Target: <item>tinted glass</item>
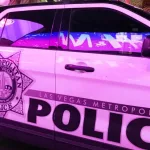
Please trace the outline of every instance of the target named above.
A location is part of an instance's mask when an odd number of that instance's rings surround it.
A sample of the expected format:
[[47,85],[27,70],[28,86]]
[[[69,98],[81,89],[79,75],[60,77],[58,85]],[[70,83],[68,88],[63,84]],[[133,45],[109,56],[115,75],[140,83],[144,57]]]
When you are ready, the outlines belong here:
[[[3,32],[5,24],[8,24],[6,25],[13,23],[10,21],[11,22],[6,22],[7,18],[6,20],[7,16],[7,15],[1,19],[0,20],[0,37],[2,36],[2,32]],[[2,42],[0,38],[0,43]]]
[[63,9],[59,9],[56,13],[55,18],[55,20],[53,24],[53,29],[51,33],[51,38],[49,46],[50,49],[58,49],[58,45],[59,47],[58,43],[59,39],[58,41],[59,37],[59,33],[61,26],[62,17],[64,9],[63,11]]
[[[141,53],[141,49],[144,38],[146,36],[150,34],[150,28],[134,19],[117,11],[112,10],[110,9],[98,8],[90,9],[92,8],[88,8],[84,9],[74,9],[72,12],[70,25],[69,40],[69,50],[94,52],[105,53],[117,54],[115,53],[124,54],[128,54],[130,55],[135,54],[139,54]],[[65,47],[67,42],[65,38],[68,32],[66,31],[62,31],[61,34],[62,40],[61,45],[62,43],[62,47]]]
[[9,14],[7,19],[6,24],[4,28],[2,36],[0,45],[16,47],[25,47],[44,48],[49,48],[49,44],[51,37],[51,31],[53,26],[53,22],[55,17],[55,10],[36,10],[34,11],[14,12]]
[[61,24],[61,32],[59,34],[59,49],[68,49],[68,45],[69,31],[68,33],[70,19],[71,15],[71,9],[65,9],[63,13],[63,16]]

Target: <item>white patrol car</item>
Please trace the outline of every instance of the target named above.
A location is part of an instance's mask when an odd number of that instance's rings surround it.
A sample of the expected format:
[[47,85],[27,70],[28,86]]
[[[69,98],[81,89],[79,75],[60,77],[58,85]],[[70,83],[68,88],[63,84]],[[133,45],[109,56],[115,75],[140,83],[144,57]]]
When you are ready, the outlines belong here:
[[130,149],[135,150],[150,150],[150,15],[135,7],[120,2],[104,0],[105,1],[95,1],[59,3],[36,4],[4,7],[0,8],[0,130],[1,136],[8,136],[14,139],[38,145],[44,148],[71,149],[112,150]]

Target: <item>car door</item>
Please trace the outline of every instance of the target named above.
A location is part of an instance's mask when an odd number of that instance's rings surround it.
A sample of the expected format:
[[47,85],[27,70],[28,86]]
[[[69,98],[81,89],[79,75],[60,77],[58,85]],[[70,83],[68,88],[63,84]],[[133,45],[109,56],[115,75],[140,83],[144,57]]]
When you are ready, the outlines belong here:
[[[35,135],[40,135],[40,137],[45,137],[50,140],[54,140],[54,125],[52,121],[52,113],[55,107],[55,60],[56,50],[49,47],[54,45],[50,42],[53,41],[55,45],[57,39],[52,36],[53,29],[57,30],[54,26],[55,19],[57,19],[58,10],[56,9],[55,5],[51,6],[41,6],[25,7],[24,12],[22,7],[10,9],[2,13],[4,14],[8,13],[8,17],[1,37],[0,48],[0,91],[0,116],[2,120],[0,123],[1,126],[5,127],[9,127],[15,131],[10,137],[19,136],[19,134],[13,134],[18,131],[25,132]],[[31,135],[30,138],[26,138],[24,142],[35,140]],[[7,133],[4,129],[6,135],[11,133]],[[63,5],[59,7],[63,9]],[[11,25],[6,23],[11,22]],[[19,138],[21,141],[22,139],[20,136]],[[43,143],[36,143],[38,145]]]
[[[150,87],[150,72],[149,68],[150,64],[150,60],[141,57],[141,50],[144,37],[150,34],[150,21],[129,10],[113,4],[76,4],[72,5],[66,5],[62,25],[59,44],[61,50],[57,51],[56,60],[56,94],[55,123],[56,139],[75,145],[92,149],[145,149],[149,149],[150,145],[148,137],[149,129],[150,122],[149,117],[149,103],[150,95],[149,91]],[[68,16],[70,24],[67,24],[68,21],[65,12]],[[68,15],[69,8],[71,12],[71,16]]]

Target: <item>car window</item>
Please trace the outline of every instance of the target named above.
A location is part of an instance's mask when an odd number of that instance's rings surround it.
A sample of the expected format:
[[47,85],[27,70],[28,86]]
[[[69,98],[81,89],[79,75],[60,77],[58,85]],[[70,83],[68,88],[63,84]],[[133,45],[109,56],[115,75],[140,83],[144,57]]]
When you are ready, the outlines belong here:
[[0,38],[4,29],[5,24],[10,25],[8,24],[12,24],[12,21],[11,20],[6,23],[6,21],[7,15],[6,15],[1,19],[0,20]]
[[68,49],[68,43],[69,31],[68,33],[70,19],[71,15],[71,9],[65,9],[63,13],[62,22],[61,23],[61,27],[59,35],[59,43],[58,46],[59,44],[59,49]]
[[6,22],[1,38],[0,43],[1,46],[22,47],[24,47],[31,48],[29,47],[40,48],[49,48],[49,44],[50,40],[52,27],[55,16],[55,14],[56,10],[36,10],[32,11],[15,12],[8,14],[7,20],[6,18],[3,19],[7,21]]
[[71,51],[84,51],[100,53],[123,54],[128,54],[130,55],[135,54],[139,55],[141,52],[142,45],[144,37],[150,34],[150,29],[149,27],[126,15],[117,11],[111,9],[103,8],[87,8],[83,9],[74,9],[71,14],[70,27],[69,35],[68,38],[68,42],[65,40],[67,36],[68,32],[66,31],[61,31],[61,44],[64,48],[67,43],[68,45],[68,49]]

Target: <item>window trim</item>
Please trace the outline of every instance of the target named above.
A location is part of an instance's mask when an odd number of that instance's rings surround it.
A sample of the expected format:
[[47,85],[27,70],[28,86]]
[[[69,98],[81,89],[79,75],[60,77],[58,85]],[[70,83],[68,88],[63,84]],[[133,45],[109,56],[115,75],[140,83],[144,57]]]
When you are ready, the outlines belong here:
[[13,12],[17,12],[28,11],[41,10],[52,9],[56,9],[56,10],[60,9],[64,9],[66,7],[63,5],[51,5],[47,6],[35,6],[23,7],[13,8],[7,9],[0,13],[0,21],[1,19],[2,18],[6,15]]
[[69,8],[71,9],[76,8],[76,9],[80,8],[78,9],[83,8],[106,8],[115,10],[128,16],[129,16],[134,19],[142,23],[143,24],[144,24],[149,27],[150,27],[150,20],[147,19],[127,9],[113,4],[99,3],[101,4],[94,3],[92,4],[69,4],[65,5],[65,9],[69,9]]

